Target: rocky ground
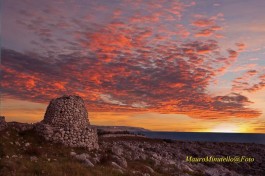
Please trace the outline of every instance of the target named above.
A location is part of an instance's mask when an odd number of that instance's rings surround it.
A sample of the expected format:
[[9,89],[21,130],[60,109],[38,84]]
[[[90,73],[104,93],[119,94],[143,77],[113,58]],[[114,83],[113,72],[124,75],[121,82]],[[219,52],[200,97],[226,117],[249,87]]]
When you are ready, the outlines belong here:
[[[246,175],[261,176],[265,174],[265,158],[265,145],[249,144],[225,143],[199,142],[186,142],[167,140],[159,140],[144,138],[116,138],[100,139],[100,145],[103,151],[109,151],[111,158],[115,158],[118,164],[124,168],[126,168],[126,161],[131,162],[139,162],[134,165],[146,168],[147,173],[151,175],[155,173],[159,173],[163,175],[212,175],[222,175],[227,176]],[[187,156],[199,157],[212,156],[218,157],[227,156],[249,156],[255,158],[255,162],[251,163],[198,163],[190,163],[185,161]],[[135,169],[137,173],[137,167]]]
[[[16,128],[14,123],[6,129],[0,132],[0,175],[6,176],[7,175],[64,175],[69,176],[80,175],[85,175],[92,176],[96,175],[109,176],[115,175],[158,176],[166,175],[195,176],[229,176],[246,175],[261,176],[265,175],[265,145],[251,144],[224,143],[202,142],[189,142],[166,140],[152,139],[134,136],[109,137],[99,137],[99,150],[88,151],[83,148],[72,148],[53,143],[47,142],[37,135],[33,128],[25,127],[22,131]],[[216,157],[227,156],[246,156],[255,158],[255,162],[229,163],[190,163],[185,160],[187,156],[199,157],[212,156]]]

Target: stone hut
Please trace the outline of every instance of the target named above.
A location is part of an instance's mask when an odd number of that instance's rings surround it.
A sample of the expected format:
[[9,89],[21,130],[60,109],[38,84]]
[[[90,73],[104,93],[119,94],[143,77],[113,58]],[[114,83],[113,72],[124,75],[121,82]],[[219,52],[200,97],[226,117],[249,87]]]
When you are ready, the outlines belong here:
[[81,97],[77,96],[65,96],[52,100],[47,108],[44,118],[43,122],[47,124],[49,124],[55,127],[65,127],[74,128],[76,127],[81,128],[90,125],[88,118],[88,115],[84,102]]
[[47,108],[44,118],[41,122],[36,125],[37,132],[47,140],[52,142],[61,143],[67,146],[76,147],[84,147],[90,150],[98,148],[98,140],[97,131],[95,128],[91,127],[89,122],[88,115],[84,102],[81,97],[72,95],[67,96],[63,96],[52,100],[51,101]]

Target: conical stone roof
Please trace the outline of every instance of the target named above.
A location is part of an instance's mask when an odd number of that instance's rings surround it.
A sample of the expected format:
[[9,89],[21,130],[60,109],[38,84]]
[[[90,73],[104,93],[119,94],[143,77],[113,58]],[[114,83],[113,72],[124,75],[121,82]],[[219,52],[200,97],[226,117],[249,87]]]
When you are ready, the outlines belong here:
[[44,118],[43,122],[50,125],[54,127],[67,127],[71,128],[76,127],[80,128],[85,127],[91,123],[89,123],[88,114],[83,100],[81,97],[73,95],[67,95],[54,99],[51,100],[49,105],[47,108]]

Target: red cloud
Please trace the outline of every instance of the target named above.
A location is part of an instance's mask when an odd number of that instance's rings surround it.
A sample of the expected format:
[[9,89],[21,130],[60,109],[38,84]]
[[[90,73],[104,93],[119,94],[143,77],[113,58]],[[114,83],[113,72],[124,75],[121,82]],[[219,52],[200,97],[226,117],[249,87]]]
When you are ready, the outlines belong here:
[[250,70],[246,72],[242,75],[243,76],[237,78],[233,80],[233,84],[232,89],[235,91],[244,91],[253,92],[258,91],[265,88],[265,74],[261,74],[256,70]]
[[227,50],[229,54],[229,58],[234,59],[238,57],[238,52],[234,50],[230,49]]
[[250,70],[246,73],[249,75],[253,76],[257,74],[258,72],[255,70]]
[[237,46],[239,51],[244,51],[246,48],[246,44],[242,43],[236,43],[236,47]]
[[265,88],[265,74],[261,75],[258,77],[258,83],[254,84],[253,85],[249,87],[244,89],[245,90],[249,92],[253,92],[261,90]]
[[[217,30],[221,30],[223,29],[219,26],[212,26],[206,29],[201,30],[195,34],[195,37],[208,37],[214,35]],[[217,38],[219,37],[218,34],[216,34]]]
[[[250,102],[247,97],[237,94],[213,97],[206,93],[206,88],[219,68],[209,68],[209,62],[207,62],[218,49],[218,45],[216,41],[210,40],[206,42],[199,42],[199,41],[188,43],[180,47],[170,47],[158,46],[152,49],[165,56],[163,60],[155,59],[151,62],[150,57],[155,56],[152,52],[142,55],[143,59],[123,57],[116,53],[109,63],[98,57],[77,57],[73,55],[64,57],[71,58],[66,61],[60,61],[54,64],[42,61],[36,61],[35,56],[25,55],[9,50],[3,50],[4,77],[2,87],[5,96],[30,100],[40,102],[45,102],[50,99],[65,93],[71,93],[78,94],[84,97],[90,110],[97,111],[150,111],[164,113],[178,113],[187,115],[198,118],[210,118],[245,117],[247,118],[259,116],[259,112],[246,107]],[[230,57],[222,61],[226,62],[231,58],[236,57],[236,52],[229,49]],[[174,51],[176,57],[168,57]],[[118,51],[112,49],[107,52],[116,52]],[[100,49],[101,44],[98,44],[100,51],[106,48]],[[203,55],[198,55],[198,53],[203,53]],[[128,53],[128,56],[134,56]]]
[[197,37],[208,37],[214,34],[214,31],[210,29],[205,29],[203,30],[202,30],[194,35]]
[[214,20],[210,19],[199,19],[193,22],[192,23],[193,26],[200,27],[206,27],[211,26],[215,24]]
[[216,26],[211,26],[211,29],[214,31],[222,30],[223,28],[221,26],[215,25]]
[[194,29],[195,33],[194,37],[209,37],[213,35],[214,33],[216,38],[219,38],[223,36],[220,34],[215,34],[216,33],[214,32],[219,31],[223,29],[218,23],[220,19],[223,16],[218,15],[210,17],[206,17],[202,15],[195,15],[194,17],[196,18],[195,21],[194,21],[190,24],[195,27]]
[[[183,11],[195,3],[186,5],[177,1],[167,1],[166,7],[161,3],[155,3],[148,1],[130,1],[119,4],[120,10],[116,11],[116,7],[109,13],[105,13],[108,9],[102,5],[94,4],[96,11],[91,12],[89,18],[73,18],[66,20],[62,17],[62,24],[56,25],[61,19],[43,20],[38,20],[40,25],[34,24],[38,16],[26,21],[24,27],[30,28],[39,38],[37,47],[42,47],[45,53],[22,53],[12,50],[2,49],[3,79],[1,89],[4,96],[19,99],[24,99],[36,102],[43,102],[47,103],[50,99],[63,94],[78,94],[84,98],[88,107],[89,111],[139,111],[184,114],[197,118],[203,118],[256,117],[260,115],[259,111],[248,107],[250,100],[245,96],[233,93],[228,95],[220,96],[209,95],[207,89],[217,74],[226,69],[235,61],[238,55],[238,50],[227,49],[228,54],[222,54],[218,41],[207,38],[200,40],[191,37],[187,26],[179,24]],[[221,14],[204,21],[197,21],[193,23],[195,29],[191,30],[197,37],[211,37],[217,31],[222,29],[216,22]],[[128,3],[133,7],[129,13],[121,7],[127,7]],[[147,6],[146,10],[133,10],[141,6]],[[97,9],[102,9],[98,15]],[[55,24],[46,24],[47,21]],[[71,36],[64,38],[60,36]],[[188,40],[183,40],[188,36]]]

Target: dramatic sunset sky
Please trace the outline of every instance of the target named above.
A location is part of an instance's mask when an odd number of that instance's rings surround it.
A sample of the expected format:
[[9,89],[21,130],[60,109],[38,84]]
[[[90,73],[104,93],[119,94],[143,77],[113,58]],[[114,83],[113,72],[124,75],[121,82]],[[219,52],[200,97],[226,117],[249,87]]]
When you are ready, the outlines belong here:
[[147,129],[163,131],[218,132],[236,132],[265,133],[265,0],[200,0],[196,1],[186,0],[181,1],[175,0],[3,0],[1,6],[1,115],[6,116],[6,121],[34,122],[42,120],[47,106],[51,99],[67,94],[76,94],[81,96],[85,101],[89,113],[90,123],[97,125],[121,125],[142,127]]

